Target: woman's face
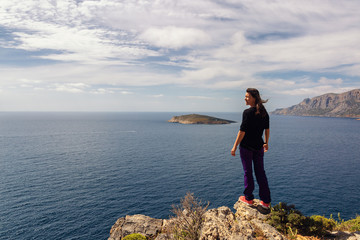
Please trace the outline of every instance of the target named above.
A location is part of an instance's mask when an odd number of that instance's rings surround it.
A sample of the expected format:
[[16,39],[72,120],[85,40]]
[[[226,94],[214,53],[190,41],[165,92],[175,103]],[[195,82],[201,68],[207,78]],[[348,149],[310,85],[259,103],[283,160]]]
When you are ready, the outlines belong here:
[[251,96],[251,94],[247,92],[246,91],[245,98],[246,105],[255,106],[255,98]]

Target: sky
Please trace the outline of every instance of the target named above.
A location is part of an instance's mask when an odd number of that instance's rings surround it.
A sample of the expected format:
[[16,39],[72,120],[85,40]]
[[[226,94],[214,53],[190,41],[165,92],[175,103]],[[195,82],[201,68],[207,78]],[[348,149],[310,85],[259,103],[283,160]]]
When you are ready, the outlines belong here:
[[304,99],[327,93],[341,93],[360,87],[360,1],[356,0],[301,0],[256,0],[93,0],[0,0],[0,111],[127,111],[182,112],[236,112],[245,109],[244,97],[247,87],[253,87],[259,90],[263,99],[269,100],[265,105],[269,111],[297,104]]

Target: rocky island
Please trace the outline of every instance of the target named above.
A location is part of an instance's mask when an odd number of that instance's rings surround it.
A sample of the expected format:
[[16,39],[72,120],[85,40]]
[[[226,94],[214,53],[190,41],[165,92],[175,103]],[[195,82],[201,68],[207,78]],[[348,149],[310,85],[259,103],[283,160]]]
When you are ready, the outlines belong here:
[[334,117],[339,117],[360,118],[360,89],[356,89],[340,94],[330,93],[326,94],[312,98],[306,98],[300,103],[296,105],[286,108],[277,109],[270,113],[277,115],[284,115],[307,116]]
[[205,115],[193,114],[189,114],[187,115],[175,116],[171,118],[168,122],[186,124],[226,124],[235,123],[235,121],[228,120],[224,119],[217,118]]

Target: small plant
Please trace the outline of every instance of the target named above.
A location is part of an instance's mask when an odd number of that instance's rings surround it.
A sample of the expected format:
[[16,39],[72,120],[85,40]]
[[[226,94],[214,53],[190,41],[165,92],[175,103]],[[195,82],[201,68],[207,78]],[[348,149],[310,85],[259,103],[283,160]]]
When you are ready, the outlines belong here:
[[123,238],[123,240],[147,240],[147,238],[141,234],[137,233],[133,233],[133,234],[128,235]]
[[203,216],[205,213],[210,203],[202,203],[202,200],[196,199],[192,193],[187,193],[183,199],[181,200],[180,205],[174,206],[176,205],[171,206],[173,207],[172,211],[175,215],[173,219],[173,224],[170,231],[175,239],[188,240],[195,240],[199,239],[200,235],[200,231],[203,220]]
[[324,229],[331,231],[336,227],[336,222],[335,220],[331,218],[330,219],[323,217],[325,216],[314,215],[310,217],[312,218],[310,219],[312,219],[316,222],[320,222]]
[[269,224],[273,226],[279,231],[283,233],[288,234],[289,227],[293,227],[292,228],[296,227],[301,224],[300,223],[302,215],[300,211],[296,210],[294,205],[288,205],[285,203],[281,203],[281,202],[272,208],[271,207],[271,212],[269,222]]
[[359,215],[354,219],[353,219],[346,221],[343,220],[339,222],[340,223],[336,226],[336,230],[345,231],[355,232],[356,231],[360,231],[360,215]]
[[288,230],[289,234],[288,235],[291,240],[296,240],[297,238],[297,230],[296,228],[294,232],[290,226],[289,228],[289,232]]
[[324,236],[328,230],[332,230],[335,226],[335,221],[319,216],[308,217],[303,215],[299,210],[295,209],[295,205],[288,205],[285,203],[280,203],[273,207],[270,216],[269,220],[269,224],[275,227],[279,231],[289,236],[289,238],[293,238],[295,233],[307,236]]

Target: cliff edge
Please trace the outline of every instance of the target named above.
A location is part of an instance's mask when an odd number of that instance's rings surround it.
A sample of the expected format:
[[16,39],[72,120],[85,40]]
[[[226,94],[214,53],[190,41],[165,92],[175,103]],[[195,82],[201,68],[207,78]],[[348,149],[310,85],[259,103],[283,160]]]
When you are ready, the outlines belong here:
[[[223,240],[248,239],[266,239],[285,240],[287,238],[266,222],[267,212],[262,212],[265,210],[259,210],[259,200],[255,200],[255,207],[250,207],[241,202],[236,202],[234,206],[236,213],[233,213],[229,208],[224,206],[214,209],[207,210],[204,214],[200,232],[199,240],[214,240],[219,239]],[[149,239],[162,240],[174,239],[166,230],[172,223],[172,219],[156,219],[143,215],[133,215],[120,218],[118,219],[111,229],[109,240],[119,240],[128,235],[135,233],[139,233],[145,236]]]
[[330,93],[319,96],[312,98],[306,98],[300,103],[296,105],[286,108],[277,109],[270,113],[277,115],[285,115],[308,116],[338,117],[360,118],[360,89],[355,89],[353,90],[339,94]]
[[[266,210],[259,206],[260,200],[254,198],[254,206],[249,206],[238,200],[234,205],[235,213],[232,212],[230,208],[224,206],[217,208],[204,211],[201,215],[201,221],[199,226],[195,216],[196,212],[189,212],[184,209],[182,215],[168,219],[157,219],[142,215],[129,215],[118,219],[111,229],[108,240],[135,239],[145,239],[161,240],[184,239],[215,240],[240,240],[244,239],[251,240],[287,240],[288,238],[278,231],[272,226],[268,224],[268,220],[272,214],[270,210]],[[335,231],[329,233],[326,237],[320,238],[310,236],[306,237],[299,235],[289,235],[290,239],[303,240],[317,240],[321,239],[332,240],[360,240],[360,232]],[[185,232],[189,233],[195,229],[197,233],[196,237],[186,235],[174,235],[174,227],[180,229],[180,234]],[[190,226],[190,231],[182,230],[184,226]],[[141,234],[139,237],[132,234]]]
[[228,120],[224,119],[217,118],[205,115],[193,114],[189,114],[187,115],[175,116],[171,118],[168,122],[186,124],[226,124],[235,123],[235,121]]

